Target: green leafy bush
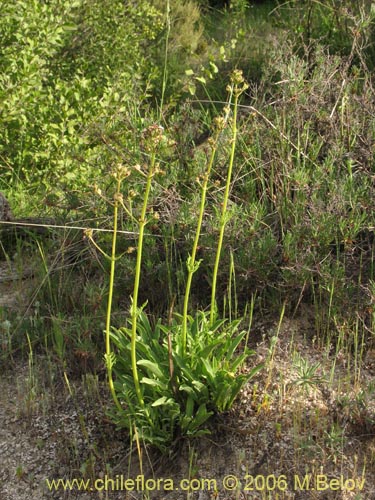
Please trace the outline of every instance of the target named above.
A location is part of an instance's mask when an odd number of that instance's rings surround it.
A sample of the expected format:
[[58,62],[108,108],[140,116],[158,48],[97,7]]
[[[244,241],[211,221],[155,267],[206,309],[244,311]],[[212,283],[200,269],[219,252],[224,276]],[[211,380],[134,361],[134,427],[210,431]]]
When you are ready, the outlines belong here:
[[88,181],[94,182],[103,172],[103,161],[108,155],[105,136],[110,133],[117,135],[117,140],[128,143],[128,136],[125,132],[119,138],[118,127],[124,125],[124,115],[135,102],[140,106],[152,81],[154,65],[145,51],[145,39],[151,44],[162,28],[161,13],[143,1],[136,6],[119,1],[77,0],[73,2],[46,2],[20,1],[15,2],[3,1],[0,28],[1,71],[0,90],[2,137],[0,154],[3,179],[9,184],[21,181],[40,193],[43,185],[47,193],[52,189],[58,195],[67,191],[87,190]]
[[261,367],[259,365],[248,372],[237,373],[252,351],[246,348],[238,355],[235,350],[245,338],[246,331],[238,332],[239,325],[237,321],[228,324],[223,320],[218,320],[211,326],[208,314],[198,311],[195,317],[188,316],[187,347],[185,354],[182,350],[182,335],[181,318],[177,317],[170,326],[163,325],[159,319],[153,328],[143,310],[138,313],[136,350],[139,375],[144,406],[139,404],[134,386],[131,364],[131,328],[112,329],[111,337],[119,353],[114,368],[116,392],[126,411],[113,411],[113,417],[116,424],[129,428],[136,427],[139,435],[146,443],[150,443],[165,451],[178,436],[195,437],[209,433],[208,420],[216,412],[221,412],[230,408],[245,383],[250,380]]

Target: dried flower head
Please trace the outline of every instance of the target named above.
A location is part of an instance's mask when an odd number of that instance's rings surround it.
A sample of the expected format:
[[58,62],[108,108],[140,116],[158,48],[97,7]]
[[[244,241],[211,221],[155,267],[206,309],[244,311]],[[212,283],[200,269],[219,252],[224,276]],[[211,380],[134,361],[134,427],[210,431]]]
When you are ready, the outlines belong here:
[[84,237],[91,240],[93,236],[93,230],[88,228],[84,230]]
[[230,79],[231,83],[232,84],[227,86],[227,90],[228,92],[232,92],[232,90],[237,97],[246,90],[249,86],[246,82],[244,78],[242,70],[235,69],[232,74]]
[[129,168],[120,163],[121,164],[116,165],[112,173],[113,176],[116,180],[121,181],[130,175],[131,172]]
[[142,142],[145,149],[148,152],[156,151],[163,141],[164,139],[164,128],[157,124],[153,124],[143,130],[142,135]]
[[224,117],[222,116],[218,116],[214,118],[213,123],[213,128],[215,132],[219,132],[223,130],[224,129],[226,125],[226,121]]
[[120,202],[118,203],[123,204],[123,197],[122,193],[116,192],[114,194],[114,201],[116,202]]
[[235,69],[232,74],[231,77],[231,81],[234,85],[238,86],[243,83],[244,83],[245,80],[244,79],[242,70]]
[[[214,148],[216,144],[216,138],[212,137],[209,137],[207,140],[207,144],[212,148]],[[216,132],[216,136],[218,133],[219,132]]]

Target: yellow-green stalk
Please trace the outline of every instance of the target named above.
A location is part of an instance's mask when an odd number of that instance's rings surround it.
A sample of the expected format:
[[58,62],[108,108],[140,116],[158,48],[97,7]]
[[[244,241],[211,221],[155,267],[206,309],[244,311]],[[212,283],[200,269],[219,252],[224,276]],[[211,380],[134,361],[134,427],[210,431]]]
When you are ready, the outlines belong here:
[[187,260],[187,264],[188,273],[184,298],[183,313],[182,336],[182,345],[183,353],[186,353],[187,335],[187,320],[189,299],[193,275],[200,265],[200,261],[196,262],[196,255],[204,213],[208,182],[210,174],[214,161],[217,149],[218,141],[221,132],[225,126],[225,119],[222,117],[217,117],[215,121],[215,132],[213,137],[209,139],[209,144],[211,147],[211,154],[206,171],[203,176],[203,181],[201,185],[201,190],[202,192],[198,219],[196,231],[191,254]]
[[[86,235],[98,250],[103,254],[106,259],[110,261],[110,269],[109,288],[107,304],[105,334],[105,359],[109,386],[112,397],[118,409],[122,409],[114,388],[113,375],[113,366],[115,362],[115,356],[111,349],[110,336],[111,317],[113,296],[115,272],[116,256],[117,235],[118,229],[118,209],[120,205],[123,205],[123,201],[121,191],[121,185],[124,179],[130,175],[130,170],[122,165],[118,165],[114,171],[113,176],[116,181],[116,185],[113,202],[113,229],[111,255],[106,254],[96,243],[93,238],[93,234],[92,230],[86,230]],[[100,189],[96,187],[95,190],[98,195],[102,196]]]
[[[231,83],[228,87],[230,96],[234,95],[233,106],[232,133],[232,143],[227,174],[227,178],[220,220],[220,229],[212,281],[211,305],[210,310],[210,323],[213,324],[216,311],[216,295],[217,277],[220,260],[225,228],[228,219],[227,208],[228,200],[233,168],[237,136],[237,121],[238,101],[240,96],[248,87],[243,78],[242,71],[236,69],[231,76]],[[231,97],[228,101],[231,102]]]
[[144,145],[146,152],[150,154],[150,162],[146,179],[146,183],[141,214],[138,223],[138,242],[136,263],[131,313],[132,332],[131,335],[131,361],[134,384],[139,404],[144,408],[144,402],[140,387],[137,365],[136,350],[137,318],[138,320],[138,293],[139,289],[143,247],[144,231],[147,222],[146,215],[152,179],[157,170],[156,165],[156,152],[163,139],[163,129],[157,125],[153,125],[144,130]]
[[112,371],[114,360],[111,349],[110,338],[110,332],[111,316],[113,296],[114,282],[115,273],[116,255],[118,212],[118,208],[120,201],[119,197],[121,196],[120,190],[121,188],[122,177],[119,171],[115,173],[116,179],[116,190],[114,196],[113,227],[113,232],[111,253],[110,260],[110,272],[109,289],[107,307],[105,337],[105,347],[106,351],[105,355],[109,385],[112,396],[117,407],[121,410],[121,406],[118,400],[114,386]]

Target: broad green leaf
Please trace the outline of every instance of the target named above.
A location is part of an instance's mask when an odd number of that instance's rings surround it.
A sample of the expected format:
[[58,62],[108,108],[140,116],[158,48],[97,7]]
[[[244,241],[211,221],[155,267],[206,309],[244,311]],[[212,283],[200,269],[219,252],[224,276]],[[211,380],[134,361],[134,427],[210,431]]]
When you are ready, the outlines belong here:
[[146,384],[151,386],[158,387],[163,390],[167,390],[167,386],[159,380],[157,379],[152,379],[145,377],[143,377],[140,381],[140,383]]
[[194,415],[193,414],[195,404],[195,402],[192,396],[189,396],[186,403],[186,415],[189,419],[190,418]]
[[239,367],[241,367],[248,357],[248,354],[246,353],[240,355],[230,362],[229,360],[228,365],[230,367],[230,371],[232,372],[236,372]]
[[143,359],[138,361],[137,360],[137,365],[143,366],[153,373],[155,375],[161,379],[165,378],[165,376],[159,366],[155,363],[149,360]]
[[195,87],[194,83],[190,83],[188,86],[188,90],[190,94],[190,95],[194,96],[196,93],[196,85]]
[[199,407],[194,419],[193,424],[194,422],[194,426],[199,427],[205,422],[213,415],[213,411],[208,411],[206,407],[206,404],[201,404]]
[[208,358],[212,352],[218,345],[222,344],[222,340],[220,339],[218,339],[214,341],[209,345],[207,346],[201,351],[200,356],[203,358]]
[[198,380],[194,380],[192,383],[192,384],[198,391],[198,392],[202,393],[206,393],[207,392],[207,388],[203,383]]
[[215,74],[219,72],[217,71],[219,71],[217,66],[216,65],[216,64],[211,61],[209,63],[212,69]]
[[210,382],[214,384],[215,374],[211,365],[208,360],[204,359],[202,359],[202,363],[204,367],[204,371],[205,373],[208,377]]
[[245,334],[245,332],[243,332],[234,338],[228,348],[227,353],[225,359],[229,361],[231,358],[234,352],[240,343],[243,339]]
[[246,378],[246,381],[248,381],[252,378],[264,367],[264,363],[261,363],[259,364],[253,368],[251,370],[249,373],[245,374]]
[[190,430],[188,428],[187,433],[187,435],[195,438],[200,437],[211,434],[211,431],[208,429]]
[[179,386],[179,390],[188,393],[189,395],[193,395],[195,393],[194,389],[190,386],[186,384],[183,384]]
[[166,404],[168,402],[168,398],[166,396],[162,396],[162,397],[153,402],[151,406],[154,407],[160,406]]
[[182,373],[190,382],[194,381],[196,377],[195,377],[193,372],[189,369],[180,356],[175,353],[173,353],[173,359],[175,363],[180,369]]

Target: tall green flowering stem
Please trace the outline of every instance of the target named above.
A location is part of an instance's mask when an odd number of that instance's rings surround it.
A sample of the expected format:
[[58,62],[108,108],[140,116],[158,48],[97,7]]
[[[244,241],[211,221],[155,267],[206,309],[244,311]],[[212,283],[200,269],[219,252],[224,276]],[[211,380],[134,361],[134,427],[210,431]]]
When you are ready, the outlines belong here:
[[169,40],[171,27],[170,12],[170,1],[166,0],[166,31],[165,42],[164,61],[163,76],[162,89],[160,105],[160,112],[159,117],[160,119],[163,112],[164,99],[168,76],[168,56]]
[[120,190],[121,186],[122,178],[119,172],[117,172],[116,179],[116,191],[114,197],[113,226],[113,232],[111,253],[110,260],[110,270],[109,291],[107,305],[106,323],[105,334],[106,362],[109,386],[112,396],[117,407],[121,410],[121,406],[118,400],[114,386],[112,370],[114,362],[111,349],[110,338],[110,329],[113,294],[115,273],[116,255],[117,234],[118,224],[118,209],[120,201],[119,197],[121,196]]
[[146,179],[146,183],[141,214],[138,225],[138,233],[139,231],[136,263],[131,313],[132,332],[131,333],[131,360],[133,377],[135,389],[140,406],[144,407],[144,402],[140,386],[137,365],[136,348],[138,309],[138,296],[140,280],[144,234],[144,230],[147,223],[146,215],[149,196],[151,188],[152,179],[156,172],[156,152],[160,143],[163,140],[162,133],[163,128],[153,124],[144,131],[145,150],[150,154],[150,163]]
[[216,312],[216,295],[217,279],[225,228],[226,224],[228,220],[227,207],[233,168],[237,136],[237,117],[239,97],[248,87],[243,78],[242,71],[236,69],[231,76],[231,83],[228,87],[228,90],[233,97],[233,108],[231,149],[227,174],[226,184],[222,206],[220,221],[220,229],[213,274],[210,313],[210,323],[213,324]]
[[183,353],[186,353],[187,335],[187,324],[188,308],[191,286],[193,275],[199,267],[200,261],[196,262],[196,255],[201,229],[205,206],[208,182],[210,174],[214,161],[217,150],[219,136],[225,125],[225,121],[223,117],[218,117],[215,121],[215,131],[214,136],[210,138],[209,143],[211,147],[211,154],[203,179],[201,186],[201,197],[199,213],[196,231],[191,254],[187,260],[187,264],[188,273],[184,298],[182,332],[182,345]]
[[[130,170],[122,165],[118,165],[113,173],[116,183],[113,204],[113,231],[111,252],[110,256],[100,248],[100,247],[94,240],[92,230],[86,230],[86,235],[94,245],[110,263],[110,269],[109,288],[107,304],[105,335],[105,359],[109,386],[112,397],[118,409],[121,410],[122,408],[117,397],[113,380],[113,366],[115,362],[115,356],[111,349],[110,336],[110,330],[113,294],[115,274],[117,237],[118,229],[118,211],[119,205],[123,205],[123,201],[121,191],[121,185],[124,179],[130,175]],[[96,187],[95,190],[98,195],[102,196],[100,189]]]

